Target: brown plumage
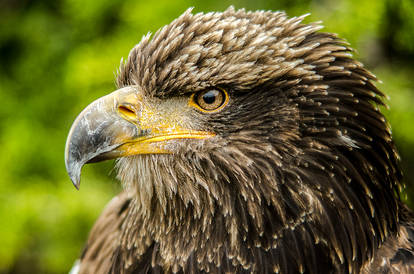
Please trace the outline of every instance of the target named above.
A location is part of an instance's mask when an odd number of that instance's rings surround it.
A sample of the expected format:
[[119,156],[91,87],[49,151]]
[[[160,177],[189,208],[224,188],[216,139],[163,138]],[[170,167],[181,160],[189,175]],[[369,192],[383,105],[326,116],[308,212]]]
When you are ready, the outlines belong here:
[[[383,105],[382,94],[374,85],[376,78],[352,57],[348,44],[333,34],[320,32],[320,23],[303,24],[302,17],[289,18],[282,12],[247,12],[230,8],[223,13],[193,14],[189,10],[150,37],[146,36],[132,49],[126,62],[121,64],[117,79],[117,87],[133,89],[140,99],[140,110],[130,107],[127,114],[143,116],[141,109],[145,106],[171,118],[170,122],[194,130],[213,133],[214,137],[203,139],[177,139],[168,144],[169,153],[143,154],[118,158],[118,177],[126,189],[108,205],[94,226],[80,260],[80,273],[361,273],[412,273],[414,269],[412,213],[400,202],[401,174],[397,154],[388,124],[377,106]],[[228,92],[228,104],[218,111],[205,113],[186,104],[192,94],[219,88]],[[147,118],[149,125],[163,123],[165,119]],[[150,131],[140,124],[139,137]],[[73,141],[68,141],[67,155],[71,155]],[[101,160],[95,154],[82,162]]]

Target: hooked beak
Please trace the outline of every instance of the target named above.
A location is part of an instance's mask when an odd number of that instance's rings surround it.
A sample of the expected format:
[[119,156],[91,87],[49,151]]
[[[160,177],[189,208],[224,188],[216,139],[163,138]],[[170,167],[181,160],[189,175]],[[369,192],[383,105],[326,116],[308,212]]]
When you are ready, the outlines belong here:
[[[144,113],[147,121],[165,121],[161,118],[155,119],[148,119],[149,116],[160,115],[152,109],[149,112],[143,104],[142,96],[135,87],[130,86],[118,90],[93,102],[82,111],[73,123],[66,141],[65,154],[65,159],[66,169],[75,187],[79,190],[81,171],[84,164],[132,155],[141,154],[160,154],[173,153],[165,146],[169,140],[176,139],[204,139],[215,135],[210,132],[189,130],[176,125],[160,124],[151,124],[149,127],[147,122],[141,120]],[[145,128],[141,125],[146,122]]]

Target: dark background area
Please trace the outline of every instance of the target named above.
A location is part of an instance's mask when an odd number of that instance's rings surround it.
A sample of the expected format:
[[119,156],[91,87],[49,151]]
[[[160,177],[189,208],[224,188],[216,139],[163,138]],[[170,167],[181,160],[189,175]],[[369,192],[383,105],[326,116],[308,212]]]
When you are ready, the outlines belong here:
[[291,17],[311,12],[304,22],[322,20],[326,31],[335,32],[348,41],[357,50],[355,56],[382,80],[377,86],[390,97],[387,101],[390,109],[383,109],[392,127],[394,138],[401,155],[407,188],[403,196],[413,208],[414,199],[414,0],[339,0],[335,1],[323,0],[236,1],[220,0],[205,1],[169,0],[146,1],[130,0],[49,0],[43,1],[17,0],[0,0],[0,215],[0,273],[67,273],[80,253],[90,228],[104,206],[120,189],[120,184],[114,179],[113,161],[84,167],[81,190],[76,191],[66,174],[64,163],[64,147],[67,133],[77,114],[91,101],[115,89],[114,74],[122,57],[126,58],[130,49],[149,31],[154,32],[177,17],[192,5],[195,12],[222,11],[232,4],[237,8],[275,10],[285,10]]

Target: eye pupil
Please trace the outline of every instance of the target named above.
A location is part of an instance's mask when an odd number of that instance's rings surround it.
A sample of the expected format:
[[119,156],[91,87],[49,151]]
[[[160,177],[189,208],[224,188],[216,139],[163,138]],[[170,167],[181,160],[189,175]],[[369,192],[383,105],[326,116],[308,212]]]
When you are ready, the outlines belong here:
[[215,102],[216,100],[216,98],[219,92],[216,90],[212,90],[210,91],[209,91],[202,96],[203,101],[207,104],[211,104]]

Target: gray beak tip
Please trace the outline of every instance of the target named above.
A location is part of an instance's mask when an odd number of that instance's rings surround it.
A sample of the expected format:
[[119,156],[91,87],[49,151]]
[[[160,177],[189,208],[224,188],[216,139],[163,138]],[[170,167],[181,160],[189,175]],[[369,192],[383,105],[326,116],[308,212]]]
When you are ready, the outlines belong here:
[[80,188],[80,180],[77,180],[77,181],[73,178],[71,179],[74,186],[78,191]]
[[71,161],[67,162],[67,168],[66,166],[67,172],[73,184],[78,191],[80,187],[80,178],[82,165],[77,162],[69,162]]
[[73,183],[76,189],[79,190],[80,189],[80,185],[78,184]]

